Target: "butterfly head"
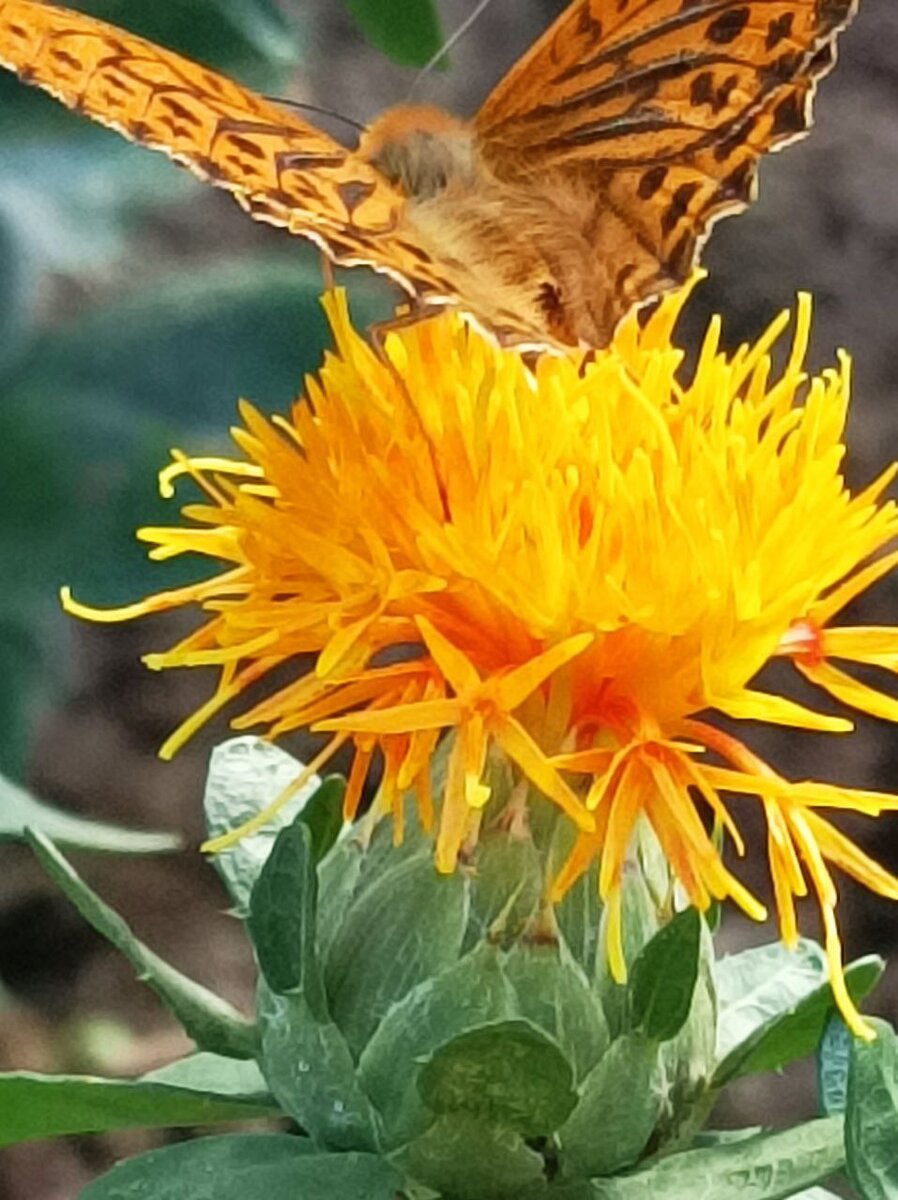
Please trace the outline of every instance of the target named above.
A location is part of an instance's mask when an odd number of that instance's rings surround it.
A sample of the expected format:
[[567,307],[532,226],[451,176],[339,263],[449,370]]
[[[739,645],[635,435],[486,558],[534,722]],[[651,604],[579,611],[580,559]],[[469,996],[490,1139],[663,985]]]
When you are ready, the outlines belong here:
[[431,199],[454,183],[468,187],[473,181],[475,166],[474,138],[470,127],[463,121],[434,106],[399,106],[382,113],[361,136],[358,152],[410,198],[421,200]]

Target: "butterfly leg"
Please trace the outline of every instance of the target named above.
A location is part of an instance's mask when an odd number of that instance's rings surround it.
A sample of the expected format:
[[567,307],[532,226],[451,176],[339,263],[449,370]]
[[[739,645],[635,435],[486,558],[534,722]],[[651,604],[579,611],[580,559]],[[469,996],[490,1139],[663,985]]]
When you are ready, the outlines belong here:
[[336,286],[335,281],[333,261],[323,250],[319,252],[320,267],[322,278],[322,285],[325,293],[329,293],[334,291]]
[[431,317],[436,316],[439,310],[410,301],[397,306],[393,318],[371,323],[367,331],[378,358],[387,365],[391,365],[385,349],[386,338],[389,333],[401,331]]

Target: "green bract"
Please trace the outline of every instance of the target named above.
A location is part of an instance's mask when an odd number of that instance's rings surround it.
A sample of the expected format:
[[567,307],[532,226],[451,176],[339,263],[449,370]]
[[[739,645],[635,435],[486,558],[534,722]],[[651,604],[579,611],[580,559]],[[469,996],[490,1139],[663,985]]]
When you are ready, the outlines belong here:
[[[497,822],[502,786],[486,810],[479,845],[451,877],[434,871],[431,842],[408,816],[405,840],[395,847],[389,822],[341,829],[342,784],[334,778],[309,789],[272,829],[253,835],[216,862],[260,966],[257,1005],[252,1022],[160,960],[84,884],[43,834],[29,835],[36,853],[87,920],[114,942],[194,1038],[200,1053],[146,1079],[124,1082],[17,1074],[0,1078],[0,1142],[140,1124],[162,1126],[241,1121],[244,1130],[157,1150],[122,1164],[82,1193],[90,1200],[184,1197],[213,1200],[397,1200],[697,1200],[825,1200],[819,1184],[846,1166],[862,1200],[884,1200],[897,1195],[898,1089],[894,1033],[882,1024],[877,1042],[854,1046],[835,1017],[821,949],[804,941],[793,954],[775,945],[715,961],[709,927],[695,910],[681,907],[650,834],[640,830],[625,880],[627,984],[610,979],[602,946],[603,915],[592,890],[578,883],[553,913],[540,902],[563,833],[536,806],[530,831]],[[780,1067],[817,1049],[823,1118],[782,1132],[702,1133],[715,1098],[728,1079]],[[266,804],[301,768],[282,751],[252,738],[239,738],[215,752],[205,804],[212,833]],[[882,964],[870,958],[853,965],[846,976],[858,999],[874,985]],[[246,1133],[247,1120],[291,1117],[295,1133]]]

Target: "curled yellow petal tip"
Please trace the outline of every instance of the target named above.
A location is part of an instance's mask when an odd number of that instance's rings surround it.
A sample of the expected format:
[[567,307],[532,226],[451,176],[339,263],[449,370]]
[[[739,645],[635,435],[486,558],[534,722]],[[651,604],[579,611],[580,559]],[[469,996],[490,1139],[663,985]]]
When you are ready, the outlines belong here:
[[100,609],[75,600],[69,587],[63,585],[60,589],[60,599],[63,610],[68,614],[95,623],[118,623],[131,620],[145,615],[152,610],[152,601],[141,601],[128,605],[118,606],[107,609]]

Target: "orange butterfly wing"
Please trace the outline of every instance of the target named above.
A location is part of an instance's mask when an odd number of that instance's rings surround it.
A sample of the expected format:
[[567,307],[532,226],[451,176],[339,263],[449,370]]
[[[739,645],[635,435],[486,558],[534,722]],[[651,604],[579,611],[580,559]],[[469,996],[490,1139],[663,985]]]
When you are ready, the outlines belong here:
[[310,125],[223,76],[142,39],[80,13],[24,0],[0,0],[0,64],[61,100],[64,104],[148,147],[160,150],[204,179],[228,190],[250,215],[312,239],[341,264],[367,264],[390,275],[414,294],[446,290],[447,286],[417,246],[399,234],[405,199],[380,172]]
[[[203,178],[228,189],[251,215],[314,240],[339,263],[368,265],[390,275],[421,301],[465,307],[508,341],[603,344],[628,308],[685,278],[712,220],[751,200],[759,155],[806,130],[815,82],[834,62],[833,39],[853,11],[853,0],[575,0],[491,94],[470,128],[439,113],[404,110],[378,122],[388,153],[427,171],[431,184],[447,169],[445,185],[422,193],[397,178],[370,149],[351,153],[318,130],[218,74],[90,17],[26,0],[0,0],[0,62],[81,112],[145,145],[162,150]],[[477,146],[469,168],[438,152],[471,138]]]
[[686,278],[702,242],[715,218],[743,209],[753,196],[759,156],[801,135],[809,128],[815,84],[834,65],[834,38],[852,16],[857,0],[579,0],[567,9],[493,91],[474,120],[484,154],[498,177],[513,180],[553,173],[594,190],[596,273],[604,288],[605,321],[610,328],[634,304]]

